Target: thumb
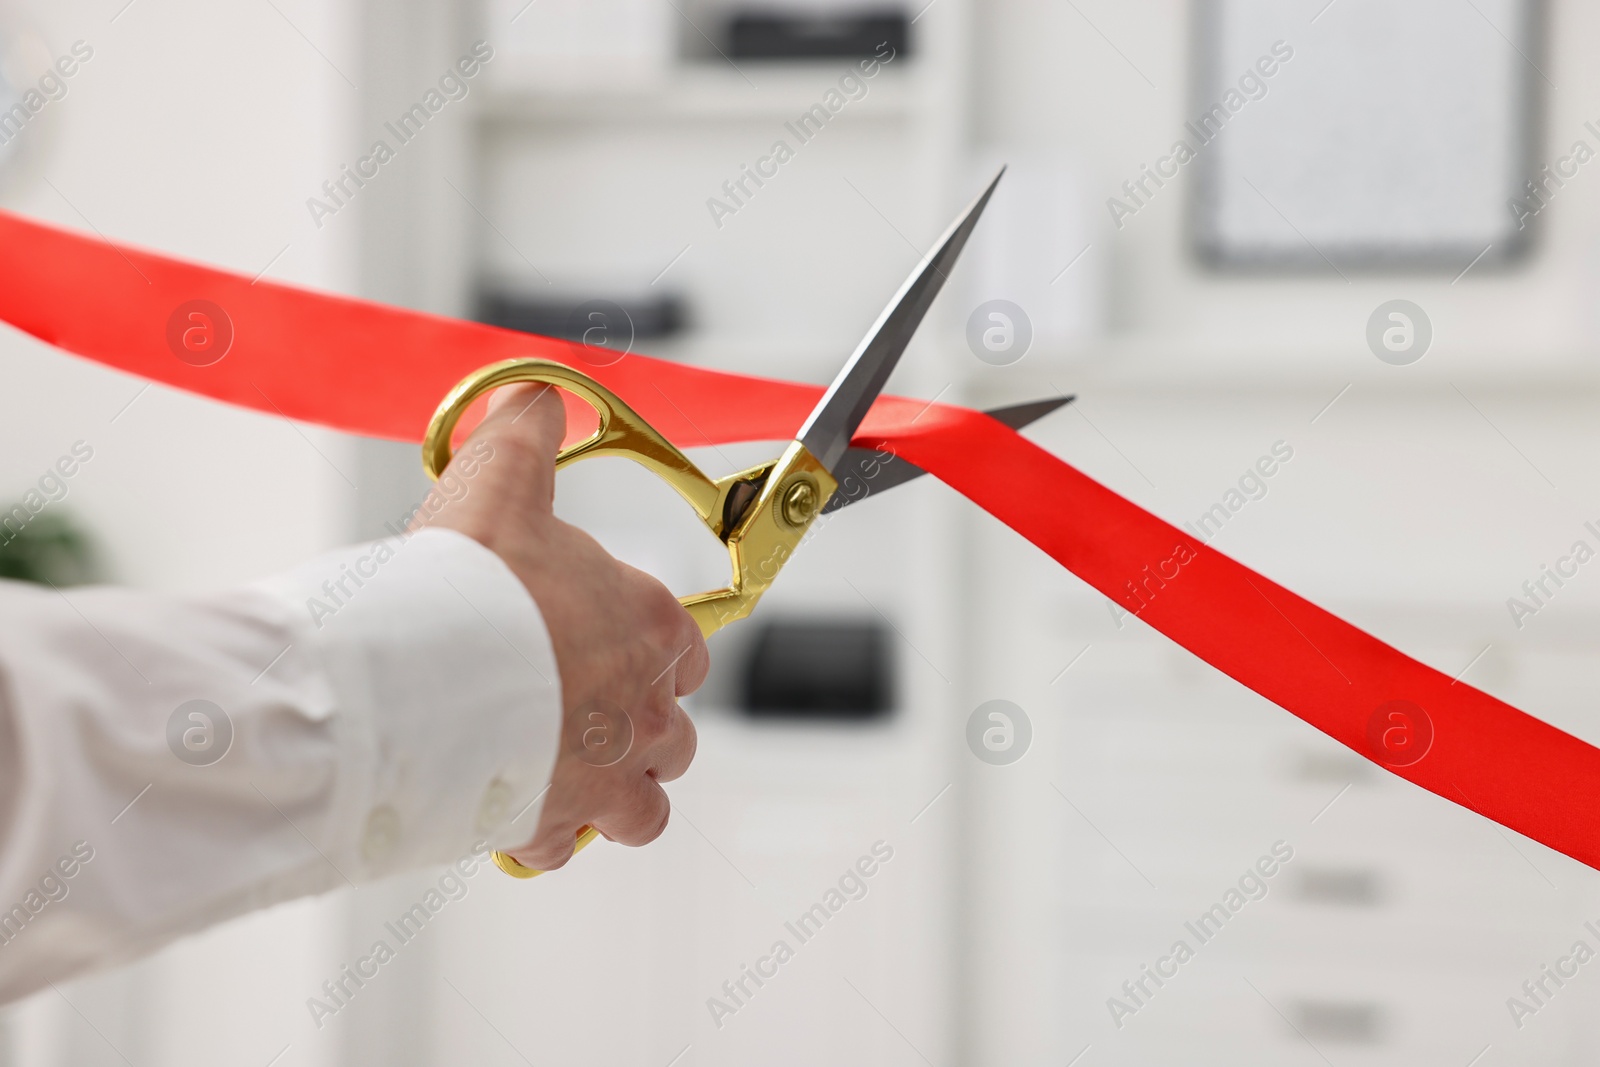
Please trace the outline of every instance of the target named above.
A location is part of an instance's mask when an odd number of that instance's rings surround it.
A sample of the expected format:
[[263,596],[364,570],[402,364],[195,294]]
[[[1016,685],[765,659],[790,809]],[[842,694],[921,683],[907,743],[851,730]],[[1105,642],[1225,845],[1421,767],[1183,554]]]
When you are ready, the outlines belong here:
[[555,482],[554,464],[565,433],[565,409],[559,394],[553,387],[537,383],[520,383],[499,389],[489,397],[486,416],[459,449],[412,521],[412,529],[433,525],[454,529],[499,552],[508,538],[525,531],[524,522],[552,512]]
[[554,464],[565,434],[565,409],[557,389],[541,383],[519,383],[499,388],[489,396],[486,415],[464,444],[451,464],[452,469],[465,453],[498,460],[490,466],[481,466],[473,477],[482,484],[493,502],[483,501],[481,506],[492,507],[501,513],[549,513],[553,505],[555,482]]
[[513,455],[521,477],[526,478],[537,488],[538,499],[548,508],[554,493],[554,464],[566,432],[565,408],[558,389],[544,383],[518,383],[495,390],[488,399],[485,418],[473,434],[473,438],[486,438],[497,448],[507,448]]
[[521,382],[502,387],[493,391],[487,400],[487,412],[482,426],[494,425],[524,435],[547,451],[552,462],[565,433],[565,411],[558,390],[548,384],[535,382]]

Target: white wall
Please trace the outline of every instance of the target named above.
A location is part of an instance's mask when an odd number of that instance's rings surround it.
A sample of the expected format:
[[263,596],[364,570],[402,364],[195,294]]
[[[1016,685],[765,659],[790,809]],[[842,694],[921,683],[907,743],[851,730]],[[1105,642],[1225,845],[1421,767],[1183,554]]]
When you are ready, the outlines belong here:
[[[1540,217],[1532,255],[1511,269],[1434,274],[1218,274],[1198,268],[1184,241],[1188,173],[1117,230],[1103,201],[1175,139],[1192,106],[1187,94],[1190,4],[1081,0],[1073,5],[997,0],[980,8],[977,130],[992,150],[1070,145],[1086,173],[1096,231],[1087,264],[1107,273],[1110,329],[1104,337],[973,375],[973,395],[987,400],[1072,389],[1081,404],[1036,434],[1054,452],[1171,522],[1194,519],[1280,438],[1297,450],[1264,499],[1248,505],[1213,544],[1428,663],[1594,742],[1600,734],[1591,703],[1600,583],[1575,581],[1521,630],[1505,601],[1579,535],[1600,504],[1592,462],[1600,181],[1582,172]],[[1013,698],[1035,716],[1036,748],[1012,775],[972,768],[969,1063],[1066,1063],[1089,1046],[1083,1064],[1317,1062],[1317,1055],[1275,1013],[1311,1000],[1377,1008],[1385,1035],[1377,1045],[1316,1042],[1330,1062],[1413,1063],[1428,1057],[1510,1063],[1587,1063],[1595,1045],[1592,983],[1576,983],[1521,1031],[1512,1024],[1504,1000],[1595,913],[1600,881],[1593,871],[1350,759],[1346,751],[1134,623],[1119,631],[1100,599],[995,523],[974,516],[971,552],[980,580],[971,618],[1014,617],[1003,637],[985,625],[972,630],[980,694]],[[1277,837],[1294,843],[1299,866],[1217,950],[1209,949],[1120,1030],[1105,1003]],[[1551,2],[1548,113],[1539,160],[1563,153],[1595,111],[1597,85],[1587,57],[1600,26],[1591,4]],[[1387,367],[1368,351],[1363,330],[1374,307],[1397,296],[1422,304],[1436,326],[1433,349],[1415,366]],[[1373,880],[1378,899],[1350,907],[1318,902],[1300,879],[1307,870]],[[1304,3],[1303,48],[1342,10]],[[1348,783],[1351,790],[1314,825],[1310,819]]]
[[[1373,306],[1403,294],[1427,308],[1437,328],[1436,351],[1457,375],[1586,373],[1594,322],[1590,299],[1600,266],[1591,244],[1600,214],[1600,180],[1583,170],[1537,221],[1539,245],[1527,267],[1499,273],[1476,269],[1452,287],[1450,273],[1424,279],[1392,274],[1354,276],[1349,284],[1336,277],[1270,276],[1220,277],[1197,269],[1181,238],[1192,173],[1186,171],[1118,231],[1103,201],[1167,149],[1190,116],[1188,57],[1191,5],[1177,0],[1088,0],[1070,5],[1024,0],[985,0],[976,11],[979,57],[977,132],[982,141],[1021,147],[1045,142],[1075,152],[1088,172],[1088,199],[1097,223],[1096,254],[1112,279],[1112,342],[1087,366],[1152,382],[1230,375],[1259,380],[1312,373],[1342,380],[1370,365],[1361,332]],[[1542,163],[1562,154],[1596,112],[1597,76],[1585,56],[1600,27],[1600,16],[1591,5],[1555,0],[1549,6],[1549,55],[1539,60],[1560,91],[1536,81],[1547,100]],[[1297,47],[1315,49],[1319,30],[1340,17],[1338,6],[1310,24],[1322,4],[1309,4]],[[1295,77],[1291,63],[1276,78]]]
[[[52,58],[80,39],[95,49],[63,100],[52,104],[22,135],[39,140],[32,167],[7,188],[0,206],[51,222],[238,270],[321,287],[349,288],[353,247],[340,233],[314,231],[302,203],[348,146],[345,125],[356,95],[320,54],[348,64],[352,30],[346,5],[284,0],[255,4],[107,0],[90,4],[23,3],[11,11],[37,28]],[[152,386],[76,359],[8,329],[0,329],[0,497],[16,497],[79,438],[96,450],[62,503],[93,532],[114,580],[163,591],[217,588],[268,573],[345,539],[354,509],[350,447],[339,436]],[[287,1042],[296,1045],[278,1064],[333,1062],[334,1047],[304,1034],[304,1001],[325,973],[324,946],[337,941],[338,905],[309,902],[286,907],[180,945],[135,968],[61,987],[16,1007],[8,1016],[19,1064],[151,1063],[268,1062]],[[82,314],[95,314],[95,293],[84,292]]]

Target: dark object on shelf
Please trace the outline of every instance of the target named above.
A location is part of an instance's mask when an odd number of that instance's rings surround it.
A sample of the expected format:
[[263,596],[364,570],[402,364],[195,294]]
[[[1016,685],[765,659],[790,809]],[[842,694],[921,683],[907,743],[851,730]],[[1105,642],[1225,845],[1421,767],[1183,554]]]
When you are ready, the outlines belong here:
[[634,341],[659,339],[675,335],[685,327],[687,318],[683,300],[675,294],[620,300],[544,297],[485,292],[478,297],[477,319],[487,324],[543,336],[559,338],[627,351]]
[[71,520],[52,512],[30,514],[24,505],[19,504],[0,514],[0,563],[0,578],[60,587],[84,584],[96,580],[98,570],[95,552],[88,536]]
[[794,59],[894,57],[899,60],[909,56],[909,21],[904,11],[879,10],[844,14],[798,13],[749,13],[735,15],[728,25],[728,51],[733,59]]
[[743,707],[751,716],[864,720],[886,716],[892,705],[892,665],[886,628],[877,622],[853,620],[785,620],[766,623],[756,636],[745,665]]

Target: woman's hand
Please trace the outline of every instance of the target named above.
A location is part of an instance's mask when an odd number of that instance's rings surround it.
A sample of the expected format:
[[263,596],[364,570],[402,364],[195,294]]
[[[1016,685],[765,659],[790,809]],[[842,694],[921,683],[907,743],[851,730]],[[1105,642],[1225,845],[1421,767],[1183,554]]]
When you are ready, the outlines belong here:
[[699,687],[708,669],[708,652],[697,625],[666,588],[649,575],[617,561],[582,531],[553,517],[554,461],[565,431],[564,409],[557,391],[545,385],[525,384],[501,388],[490,397],[487,415],[450,466],[453,470],[481,441],[492,445],[494,462],[478,465],[471,475],[471,490],[453,500],[435,501],[428,523],[465,533],[497,553],[522,581],[540,609],[554,646],[563,693],[563,737],[538,827],[530,843],[510,854],[524,865],[543,871],[560,867],[571,857],[576,831],[587,823],[623,845],[643,845],[657,838],[666,826],[671,806],[661,784],[683,775],[696,751],[696,730],[675,699]]

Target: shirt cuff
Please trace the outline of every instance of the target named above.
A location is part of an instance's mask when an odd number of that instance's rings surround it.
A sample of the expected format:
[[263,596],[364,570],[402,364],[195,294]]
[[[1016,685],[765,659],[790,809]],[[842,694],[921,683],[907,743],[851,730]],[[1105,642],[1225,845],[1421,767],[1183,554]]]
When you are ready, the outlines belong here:
[[340,748],[340,779],[322,838],[340,855],[329,858],[342,869],[378,876],[405,869],[453,861],[474,847],[515,848],[531,840],[560,743],[562,698],[554,650],[540,612],[521,581],[495,553],[469,537],[448,529],[426,528],[411,535],[340,549],[257,585],[292,608],[301,635],[331,683],[332,724]]

